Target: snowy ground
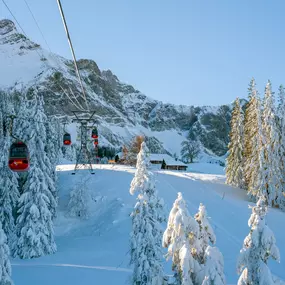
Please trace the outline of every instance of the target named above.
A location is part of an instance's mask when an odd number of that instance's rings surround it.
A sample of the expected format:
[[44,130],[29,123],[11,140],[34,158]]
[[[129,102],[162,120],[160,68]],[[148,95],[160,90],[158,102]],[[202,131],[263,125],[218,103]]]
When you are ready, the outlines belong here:
[[[128,263],[129,237],[131,222],[129,215],[135,202],[135,198],[129,194],[129,186],[134,173],[134,168],[124,166],[96,165],[96,175],[90,175],[87,170],[83,170],[72,176],[70,171],[73,165],[58,165],[59,177],[60,199],[59,212],[55,229],[58,252],[54,255],[32,260],[13,260],[13,277],[15,284],[28,285],[36,284],[47,285],[60,285],[64,284],[73,285],[87,285],[92,284],[105,285],[127,285],[131,270]],[[250,213],[246,194],[241,190],[224,185],[223,168],[217,165],[205,164],[194,164],[188,169],[192,172],[156,171],[157,181],[157,186],[159,193],[165,200],[167,215],[179,190],[187,201],[191,215],[197,212],[200,201],[205,204],[217,237],[217,244],[224,256],[227,284],[236,284],[237,279],[236,266],[236,260],[244,238],[250,232],[247,223]],[[90,202],[92,209],[89,220],[84,221],[67,218],[65,214],[70,190],[75,183],[86,176],[90,178],[88,182],[92,195]],[[281,254],[281,261],[285,256],[285,233],[284,226],[285,214],[275,209],[270,209],[267,219],[269,225],[274,232]],[[281,263],[271,262],[270,267],[273,273],[285,280],[285,263]],[[171,275],[170,262],[165,262],[165,271]]]

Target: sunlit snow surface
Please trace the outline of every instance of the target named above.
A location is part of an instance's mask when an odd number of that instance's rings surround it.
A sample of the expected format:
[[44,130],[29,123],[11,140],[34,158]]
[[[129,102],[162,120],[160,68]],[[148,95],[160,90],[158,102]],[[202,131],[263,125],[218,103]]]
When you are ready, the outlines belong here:
[[[131,222],[129,215],[135,202],[135,198],[129,194],[129,186],[135,171],[133,167],[105,165],[95,165],[95,175],[91,175],[88,170],[81,170],[74,176],[70,174],[74,166],[66,164],[58,166],[60,202],[58,217],[55,222],[55,230],[58,249],[57,254],[32,260],[12,260],[13,268],[13,277],[15,284],[28,285],[36,284],[47,285],[60,285],[64,284],[73,285],[97,284],[102,285],[127,285],[131,272],[129,264],[129,237]],[[192,172],[163,171],[156,171],[157,185],[160,194],[165,200],[167,216],[179,190],[187,201],[189,210],[192,215],[197,212],[200,201],[205,204],[213,227],[217,236],[217,244],[224,256],[227,284],[236,284],[238,277],[236,273],[236,259],[242,246],[243,240],[249,231],[247,224],[251,211],[248,207],[249,203],[245,194],[242,190],[224,185],[223,168],[217,165],[205,164],[194,164],[189,167]],[[90,202],[91,211],[89,220],[83,221],[69,218],[65,216],[70,190],[74,184],[84,178],[91,178],[88,182],[93,198]],[[281,263],[269,262],[272,273],[285,280],[285,265],[282,261],[285,256],[285,231],[284,226],[285,214],[275,209],[270,209],[267,219],[269,225],[275,234],[281,255]],[[166,273],[171,275],[171,263],[164,261]]]

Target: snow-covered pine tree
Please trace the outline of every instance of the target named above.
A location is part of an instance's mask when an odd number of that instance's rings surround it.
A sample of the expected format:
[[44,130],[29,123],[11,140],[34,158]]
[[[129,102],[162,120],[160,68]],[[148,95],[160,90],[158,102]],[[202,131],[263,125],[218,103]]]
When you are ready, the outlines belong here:
[[8,238],[9,245],[11,249],[15,240],[15,223],[14,214],[19,197],[18,176],[16,173],[11,171],[8,167],[8,160],[9,150],[11,142],[9,132],[7,116],[2,115],[9,111],[10,107],[8,105],[12,102],[8,102],[7,98],[7,94],[1,92],[0,97],[0,221],[2,224],[3,229],[5,233]]
[[16,208],[18,201],[20,195],[19,194],[18,182],[17,178],[18,174],[14,173],[9,169],[7,164],[10,145],[10,140],[8,136],[4,137],[5,141],[2,140],[0,144],[1,150],[2,148],[3,153],[0,157],[0,221],[2,225],[4,231],[8,239],[10,249],[13,251],[13,246],[15,239],[15,223],[14,212]]
[[260,197],[255,207],[252,207],[252,213],[247,225],[251,228],[249,235],[244,240],[243,248],[240,252],[237,265],[238,271],[241,275],[238,282],[238,285],[258,284],[259,285],[274,285],[272,278],[272,276],[267,264],[269,258],[279,261],[280,257],[279,251],[276,245],[276,241],[273,233],[270,228],[266,225],[265,218],[267,211],[265,197]]
[[248,191],[248,194],[252,200],[256,200],[256,197],[260,197],[260,195],[264,195],[267,196],[267,180],[268,172],[265,154],[266,150],[266,144],[263,127],[262,124],[262,109],[261,104],[259,98],[258,101],[258,111],[257,116],[258,122],[258,126],[257,130],[258,134],[258,138],[255,145],[253,155],[254,155],[258,156],[259,166],[259,167],[254,169],[253,175],[256,179],[252,186]]
[[19,200],[19,207],[16,228],[18,237],[16,254],[21,258],[32,258],[39,257],[43,255],[51,254],[56,251],[56,246],[54,240],[54,236],[52,218],[52,213],[57,205],[50,188],[49,173],[45,164],[48,160],[45,153],[46,131],[45,127],[46,117],[44,113],[41,99],[36,96],[33,103],[34,108],[31,113],[33,116],[28,127],[30,138],[29,142],[30,158],[31,165],[28,174],[27,179],[23,187],[23,193]]
[[49,118],[51,119],[47,120],[45,125],[46,127],[46,141],[45,145],[46,157],[46,172],[50,173],[49,174],[48,177],[48,182],[49,188],[53,196],[56,203],[52,209],[51,207],[51,210],[53,218],[57,217],[56,216],[56,208],[58,201],[58,191],[56,188],[57,175],[56,174],[56,166],[62,154],[61,153],[61,147],[58,143],[58,135],[56,130],[57,124],[57,119],[55,118]]
[[248,92],[249,90],[249,101],[246,106],[244,122],[244,167],[243,172],[244,170],[245,185],[248,190],[252,188],[255,181],[255,177],[254,177],[253,173],[257,173],[259,165],[258,156],[254,155],[255,149],[255,143],[258,139],[258,131],[257,133],[258,125],[258,94],[256,88],[256,84],[254,79],[252,79],[249,85]]
[[263,132],[265,139],[266,146],[265,151],[266,164],[267,172],[267,177],[266,186],[267,194],[266,198],[270,206],[278,206],[284,209],[285,205],[285,198],[282,194],[283,187],[282,182],[283,180],[280,165],[280,155],[281,151],[280,146],[280,134],[278,130],[277,121],[275,114],[274,97],[271,88],[271,84],[269,80],[265,89],[264,107],[263,114]]
[[161,243],[162,233],[160,224],[163,219],[163,205],[162,200],[158,198],[155,183],[154,174],[149,169],[150,163],[148,149],[144,141],[137,157],[136,172],[131,184],[130,191],[131,196],[138,192],[137,202],[131,215],[132,217],[131,248],[131,258],[130,262],[134,267],[132,279],[132,285],[161,285],[163,282],[162,253]]
[[243,167],[243,149],[244,145],[243,140],[243,114],[239,99],[238,97],[235,101],[231,119],[230,142],[228,146],[228,156],[226,160],[226,183],[240,188],[245,188],[244,174]]
[[226,285],[226,281],[224,273],[224,263],[223,256],[221,253],[218,248],[209,246],[206,248],[204,260],[205,258],[205,277],[203,281],[202,285]]
[[205,206],[202,204],[200,204],[198,213],[195,215],[195,219],[199,225],[199,236],[198,236],[200,243],[200,252],[198,252],[199,256],[199,262],[204,265],[205,261],[204,259],[206,252],[206,250],[210,243],[215,245],[216,241],[216,237],[214,232],[208,220],[207,213]]
[[72,162],[75,162],[76,160],[76,148],[73,143],[72,145],[67,146],[63,146],[62,150],[63,156],[66,159]]
[[2,228],[1,221],[0,223],[0,284],[7,285],[13,285],[13,280],[12,282],[11,275],[12,273],[11,266],[9,258],[10,253],[9,248],[7,242],[7,238]]
[[176,279],[176,283],[180,285],[200,285],[204,277],[200,275],[203,271],[198,261],[198,254],[201,250],[200,244],[198,239],[199,235],[199,226],[195,219],[190,216],[187,209],[185,200],[183,198],[181,193],[178,193],[178,196],[174,203],[169,215],[168,224],[163,236],[163,246],[168,248],[167,259],[172,258],[172,269],[174,272],[174,278]]
[[[278,98],[278,106],[277,115],[279,120],[278,121],[279,132],[280,138],[280,168],[283,179],[282,182],[282,189],[279,193],[278,197],[279,199],[281,195],[284,196],[285,194],[285,91],[283,86],[282,85],[279,87]],[[284,204],[281,202],[280,200],[279,204]],[[281,205],[283,206],[282,209],[285,205]]]
[[282,167],[283,171],[284,174],[285,172],[284,165],[283,165],[285,161],[285,91],[283,85],[280,85],[278,95],[278,106],[277,113],[279,125],[280,138],[281,148],[281,161],[283,161]]
[[71,192],[70,195],[70,199],[68,205],[68,215],[71,217],[78,217],[82,219],[87,219],[89,216],[89,208],[88,206],[91,199],[89,189],[87,185],[88,180],[84,179],[83,179],[78,183],[76,184],[74,188]]
[[14,122],[13,131],[15,136],[25,142],[27,142],[30,138],[30,119],[34,115],[30,112],[32,112],[32,107],[33,107],[30,102],[29,102],[25,93],[21,93],[23,94],[18,94],[18,98],[19,104],[15,104],[15,107],[13,111],[13,114],[21,114],[21,118],[17,117],[15,118]]

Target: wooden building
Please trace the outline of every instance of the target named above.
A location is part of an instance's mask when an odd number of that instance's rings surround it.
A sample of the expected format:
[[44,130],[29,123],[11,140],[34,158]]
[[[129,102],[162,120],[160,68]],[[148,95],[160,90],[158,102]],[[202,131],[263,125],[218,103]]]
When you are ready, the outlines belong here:
[[174,158],[167,154],[150,154],[150,160],[151,164],[158,166],[159,166],[160,169],[164,159],[166,165],[165,169],[171,170],[175,170],[186,171],[188,166],[182,162],[178,160],[175,160]]

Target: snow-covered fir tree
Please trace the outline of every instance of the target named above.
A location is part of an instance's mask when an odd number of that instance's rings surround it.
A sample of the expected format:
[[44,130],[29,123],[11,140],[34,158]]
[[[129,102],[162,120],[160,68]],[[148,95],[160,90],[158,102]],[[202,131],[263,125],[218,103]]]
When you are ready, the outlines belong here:
[[252,213],[247,225],[251,228],[249,235],[245,238],[242,250],[241,249],[237,264],[238,270],[241,275],[238,282],[238,285],[246,285],[250,284],[259,285],[272,285],[274,284],[270,270],[267,264],[269,258],[279,261],[280,257],[279,251],[276,245],[276,241],[273,233],[266,223],[265,218],[267,211],[265,197],[260,197],[255,207],[252,207]]
[[205,258],[205,277],[203,281],[202,285],[226,285],[226,281],[224,273],[224,261],[223,256],[219,250],[218,248],[209,246],[206,248],[204,260]]
[[90,193],[87,184],[88,180],[87,180],[83,178],[80,182],[76,184],[74,188],[70,193],[70,199],[68,205],[68,215],[72,217],[78,217],[82,219],[87,219],[89,216],[89,211],[90,213],[89,207],[89,203],[91,199]]
[[285,198],[282,194],[283,187],[282,182],[283,178],[282,177],[280,157],[281,150],[280,147],[280,134],[278,130],[277,121],[275,114],[274,97],[271,88],[271,84],[269,80],[265,89],[264,107],[263,114],[263,132],[265,139],[266,146],[265,151],[266,165],[267,175],[266,188],[267,194],[266,198],[269,204],[270,205],[274,206],[278,205],[279,207],[284,208],[285,204],[284,199]]
[[56,209],[58,201],[58,191],[56,188],[57,175],[56,174],[56,166],[62,154],[61,153],[61,146],[59,146],[58,141],[56,126],[57,120],[54,118],[48,118],[50,119],[46,121],[45,127],[46,125],[46,141],[45,145],[46,159],[46,163],[45,161],[46,168],[45,172],[49,174],[47,175],[48,179],[48,183],[50,191],[52,194],[55,202],[56,202],[50,210],[54,219],[56,216]]
[[56,202],[51,191],[51,178],[47,177],[50,174],[47,170],[47,165],[48,159],[45,152],[46,132],[45,125],[46,121],[46,117],[43,110],[42,100],[36,96],[34,100],[33,109],[31,112],[33,116],[28,127],[30,138],[28,146],[30,151],[30,169],[28,173],[27,179],[23,187],[23,193],[19,200],[19,206],[17,222],[16,226],[18,239],[17,241],[15,254],[22,258],[33,258],[53,253],[57,250],[54,240],[54,235],[52,219],[52,214],[56,206]]
[[62,149],[63,157],[68,160],[72,162],[75,162],[76,160],[76,147],[73,145],[65,145],[67,146],[63,146]]
[[243,166],[243,149],[244,145],[243,140],[243,114],[239,98],[235,99],[234,107],[232,113],[231,123],[230,138],[230,142],[228,146],[228,156],[226,160],[226,183],[240,188],[244,188],[245,186]]
[[[59,120],[54,117],[52,117],[47,120],[46,125],[46,135],[47,139],[45,147],[45,150],[52,166],[54,166],[58,163],[61,156],[62,136],[61,139],[61,143],[59,146],[58,139],[58,121]],[[53,167],[52,176],[55,176],[55,167]]]
[[252,200],[256,200],[256,197],[258,197],[261,195],[266,195],[267,191],[267,176],[268,171],[267,166],[265,154],[266,152],[266,144],[263,127],[262,124],[262,109],[261,104],[259,99],[258,101],[258,111],[257,116],[258,122],[258,126],[257,130],[258,134],[258,138],[255,145],[253,155],[259,156],[258,157],[259,167],[254,167],[253,177],[255,177],[255,181],[252,186],[248,191],[248,194]]
[[13,285],[13,282],[11,278],[12,270],[11,271],[11,266],[9,258],[10,253],[8,244],[7,243],[7,238],[2,228],[1,221],[0,223],[0,284],[7,285]]
[[15,222],[14,213],[18,202],[19,196],[19,190],[17,177],[18,175],[14,173],[9,169],[7,164],[10,145],[10,139],[6,136],[0,144],[0,146],[3,152],[0,157],[0,221],[2,225],[3,229],[5,233],[8,238],[9,246],[13,252],[13,247],[15,239],[16,232],[15,231]]
[[13,129],[14,135],[18,138],[25,142],[28,142],[31,137],[30,130],[31,126],[31,122],[33,115],[32,110],[33,112],[33,105],[27,98],[26,93],[18,94],[18,98],[19,104],[14,104],[14,107],[13,114],[21,114],[21,117],[15,117]]
[[8,239],[9,245],[11,249],[15,240],[15,223],[14,214],[19,197],[18,176],[16,173],[11,171],[8,167],[8,158],[11,141],[9,131],[9,124],[7,116],[8,115],[4,116],[5,112],[9,112],[11,103],[7,99],[7,94],[1,92],[0,97],[0,221],[2,224],[3,229]]
[[131,258],[130,263],[134,265],[132,280],[132,284],[137,285],[159,285],[163,284],[162,251],[161,244],[162,232],[160,223],[163,221],[163,205],[162,200],[158,198],[155,183],[154,174],[149,169],[150,165],[149,156],[149,151],[144,141],[137,157],[136,172],[131,184],[130,191],[131,195],[138,193],[137,201],[131,215],[132,219],[131,246]]
[[216,237],[214,232],[210,224],[207,216],[207,212],[205,206],[202,204],[200,204],[198,213],[195,215],[195,219],[199,225],[199,236],[198,236],[200,244],[200,252],[198,252],[199,256],[200,263],[204,264],[204,259],[206,251],[207,248],[209,244],[215,244],[216,242]]
[[174,203],[169,215],[168,224],[163,236],[163,246],[168,248],[167,259],[172,258],[172,269],[174,272],[174,277],[176,280],[176,284],[183,285],[200,285],[203,279],[202,268],[198,261],[199,257],[198,253],[201,252],[201,248],[199,240],[199,226],[195,219],[190,216],[187,209],[185,200],[183,198],[181,193],[178,193],[178,196]]
[[246,187],[249,191],[252,188],[255,181],[255,176],[252,174],[258,172],[259,163],[258,158],[255,153],[256,151],[256,143],[255,143],[258,139],[258,94],[256,88],[256,84],[253,78],[250,83],[248,91],[249,91],[249,101],[246,106],[244,122],[244,149],[243,153],[244,157],[244,165],[243,169]]
[[[283,85],[280,85],[278,95],[278,111],[277,109],[278,122],[280,137],[280,166],[282,173],[282,177],[285,177],[285,91]],[[284,178],[282,182],[283,186],[283,193],[285,190],[285,180]]]

